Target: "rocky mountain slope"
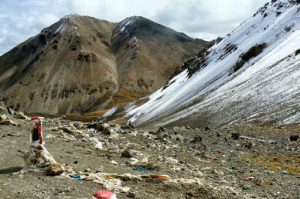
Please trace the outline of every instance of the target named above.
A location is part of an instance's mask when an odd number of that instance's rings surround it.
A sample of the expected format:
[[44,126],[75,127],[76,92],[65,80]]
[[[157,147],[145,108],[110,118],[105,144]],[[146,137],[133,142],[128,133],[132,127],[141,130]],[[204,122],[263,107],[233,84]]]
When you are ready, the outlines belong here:
[[216,125],[218,126],[235,122],[283,124],[295,123],[300,121],[299,111],[300,97],[299,89],[300,81],[300,26],[299,22],[300,16],[300,1],[284,0],[273,1],[260,8],[250,19],[243,23],[236,29],[206,51],[202,51],[197,57],[184,63],[182,72],[171,80],[163,87],[150,96],[148,102],[141,106],[129,109],[127,116],[131,117],[130,121],[136,125],[149,124],[153,123],[163,125],[169,124],[199,126]]
[[115,99],[120,102],[132,100],[154,91],[163,85],[171,76],[183,60],[196,54],[202,49],[207,46],[207,42],[200,40],[195,40],[181,33],[175,31],[142,17],[129,17],[119,23],[115,23],[84,16],[71,15],[63,18],[49,27],[42,30],[41,33],[27,40],[0,57],[0,100],[5,101],[7,105],[17,110],[19,109],[29,113],[63,114],[73,112],[84,112],[99,109],[106,108],[111,101]]

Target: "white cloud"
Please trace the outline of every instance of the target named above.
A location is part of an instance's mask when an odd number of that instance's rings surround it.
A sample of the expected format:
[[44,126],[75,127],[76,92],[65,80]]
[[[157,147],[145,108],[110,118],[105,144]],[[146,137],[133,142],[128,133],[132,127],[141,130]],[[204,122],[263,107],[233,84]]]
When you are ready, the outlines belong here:
[[129,16],[137,15],[145,17],[172,28],[178,31],[183,32],[191,36],[210,40],[216,37],[225,35],[243,21],[252,16],[253,13],[268,0],[246,0],[242,1],[232,0],[141,0],[80,0],[45,0],[41,1],[35,0],[24,0],[20,1],[14,0],[2,0],[0,6],[0,42],[0,55],[31,36],[35,35],[42,29],[50,25],[58,20],[65,15],[74,14],[87,15],[114,22],[118,22]]

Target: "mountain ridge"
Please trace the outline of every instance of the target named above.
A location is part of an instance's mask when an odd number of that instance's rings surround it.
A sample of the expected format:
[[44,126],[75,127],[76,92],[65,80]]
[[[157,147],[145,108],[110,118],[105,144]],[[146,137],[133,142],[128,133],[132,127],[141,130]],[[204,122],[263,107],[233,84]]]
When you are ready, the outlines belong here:
[[[207,46],[208,42],[200,43],[188,37],[188,41],[180,41],[182,34],[165,27],[142,17],[130,17],[117,24],[87,16],[69,15],[60,20],[6,53],[0,57],[0,99],[15,109],[19,109],[29,113],[62,114],[76,112],[86,112],[91,110],[106,109],[116,95],[124,101],[129,101],[153,92],[166,82],[182,60],[195,55],[200,50]],[[118,35],[114,35],[118,29],[122,30]],[[126,24],[126,20],[131,20],[132,24]],[[153,35],[154,30],[160,37]],[[121,94],[130,92],[130,96]]]
[[[300,28],[297,22],[300,16],[299,3],[295,1],[282,0],[284,1],[274,1],[265,5],[251,18],[242,24],[221,41],[189,62],[183,72],[170,80],[166,87],[160,89],[149,97],[149,101],[140,107],[133,107],[129,110],[127,115],[132,123],[136,125],[146,125],[150,124],[161,125],[187,125],[201,127],[209,125],[218,126],[236,122],[284,124],[293,116],[292,122],[300,121],[297,115],[299,97],[297,90],[297,65],[299,65],[299,57],[296,53],[300,46],[299,42]],[[295,83],[291,84],[291,77]],[[281,101],[285,94],[285,101]]]

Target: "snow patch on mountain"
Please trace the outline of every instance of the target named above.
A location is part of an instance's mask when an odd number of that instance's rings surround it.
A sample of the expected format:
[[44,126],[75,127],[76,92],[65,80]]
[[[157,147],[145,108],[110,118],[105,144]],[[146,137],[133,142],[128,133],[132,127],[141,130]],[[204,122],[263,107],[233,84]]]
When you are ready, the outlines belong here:
[[128,31],[126,30],[130,25],[134,23],[137,18],[136,16],[131,16],[133,17],[129,17],[123,20],[123,21],[119,23],[118,27],[114,30],[113,37],[115,37],[123,33]]
[[106,112],[103,116],[104,117],[108,117],[112,115],[117,111],[117,107],[114,107],[112,108]]
[[[161,122],[164,124],[199,113],[204,109],[214,112],[224,110],[230,106],[236,106],[228,119],[220,119],[228,122],[238,120],[246,115],[256,119],[255,113],[264,120],[271,120],[270,117],[263,118],[262,114],[256,109],[266,109],[283,103],[283,95],[290,100],[294,99],[293,93],[297,93],[298,85],[298,81],[292,86],[290,80],[291,76],[298,78],[299,71],[298,67],[300,62],[299,58],[294,56],[295,51],[300,48],[300,4],[286,0],[282,0],[267,4],[262,8],[251,18],[242,24],[219,43],[211,47],[208,51],[205,61],[200,63],[201,68],[190,76],[187,69],[169,81],[165,87],[160,89],[150,96],[150,100],[147,103],[128,112],[127,116],[131,116],[130,121],[135,124],[139,124],[159,118],[168,118]],[[252,56],[248,56],[249,60],[243,60],[246,55],[251,55],[255,46],[265,46],[258,53]],[[233,104],[242,99],[247,100],[239,106]],[[276,117],[284,117],[288,114],[293,114],[288,111]],[[262,89],[264,93],[260,93],[257,88]],[[241,110],[247,105],[246,112]],[[240,67],[235,67],[238,63]],[[195,61],[201,58],[197,57]]]
[[63,21],[54,33],[56,34],[61,33],[65,30],[66,26],[67,28],[67,23],[65,20],[64,23]]

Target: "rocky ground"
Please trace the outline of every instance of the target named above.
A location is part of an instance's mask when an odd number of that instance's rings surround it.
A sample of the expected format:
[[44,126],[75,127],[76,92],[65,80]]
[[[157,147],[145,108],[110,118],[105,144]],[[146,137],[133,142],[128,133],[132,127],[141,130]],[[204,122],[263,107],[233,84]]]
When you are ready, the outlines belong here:
[[299,135],[300,125],[276,127],[268,126],[234,125],[218,128],[194,129],[187,127],[159,128],[158,130],[135,129],[129,126],[122,126],[111,124],[74,122],[61,119],[44,119],[46,147],[59,163],[64,164],[66,171],[62,176],[48,176],[40,172],[29,172],[21,170],[24,163],[21,152],[29,149],[29,135],[32,127],[32,123],[19,115],[17,119],[7,114],[6,118],[2,118],[0,122],[0,144],[2,148],[0,152],[0,198],[92,198],[92,194],[99,189],[111,190],[116,193],[117,198],[275,198],[295,199],[300,197],[300,142]]

